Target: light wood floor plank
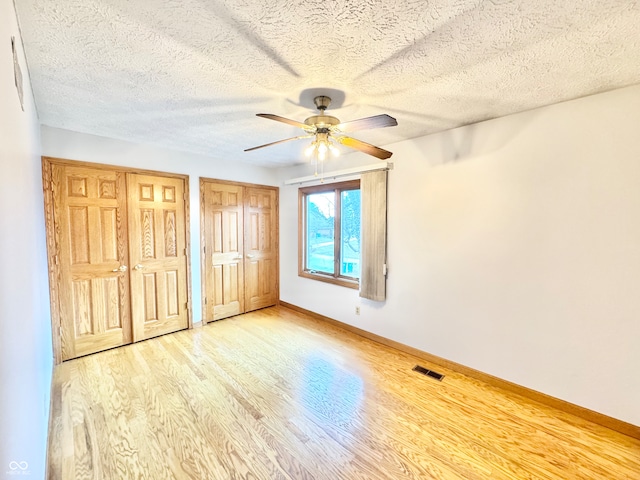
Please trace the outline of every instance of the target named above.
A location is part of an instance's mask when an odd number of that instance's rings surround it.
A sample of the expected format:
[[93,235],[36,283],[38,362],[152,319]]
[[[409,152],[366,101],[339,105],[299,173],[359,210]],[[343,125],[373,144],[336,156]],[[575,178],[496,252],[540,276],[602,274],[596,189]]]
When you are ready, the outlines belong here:
[[[49,453],[49,479],[92,479],[214,479],[316,479],[320,480],[391,479],[640,479],[640,441],[466,377],[285,308],[274,307],[63,363],[54,372]],[[441,383],[410,370],[417,363],[447,375]]]

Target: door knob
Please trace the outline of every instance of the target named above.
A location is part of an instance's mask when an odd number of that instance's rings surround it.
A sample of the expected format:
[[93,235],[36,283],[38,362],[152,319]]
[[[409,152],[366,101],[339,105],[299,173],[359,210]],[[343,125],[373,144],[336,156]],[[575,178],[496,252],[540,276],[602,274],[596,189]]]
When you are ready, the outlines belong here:
[[137,264],[133,267],[134,269],[134,270],[138,271],[143,269],[145,267],[141,264]]
[[247,254],[246,257],[249,258],[254,258],[254,255],[250,254]]
[[112,270],[112,272],[126,272],[128,268],[126,265],[121,265],[117,268]]
[[236,256],[238,257],[234,257],[233,260],[241,260],[244,258],[241,256]]

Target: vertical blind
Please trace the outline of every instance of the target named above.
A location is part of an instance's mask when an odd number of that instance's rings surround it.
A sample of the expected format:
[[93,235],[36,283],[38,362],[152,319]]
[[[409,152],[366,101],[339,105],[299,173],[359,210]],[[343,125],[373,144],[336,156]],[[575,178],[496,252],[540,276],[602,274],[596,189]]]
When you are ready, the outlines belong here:
[[361,262],[360,297],[376,301],[384,301],[386,297],[386,237],[387,215],[387,170],[367,172],[362,174],[360,187],[361,191]]

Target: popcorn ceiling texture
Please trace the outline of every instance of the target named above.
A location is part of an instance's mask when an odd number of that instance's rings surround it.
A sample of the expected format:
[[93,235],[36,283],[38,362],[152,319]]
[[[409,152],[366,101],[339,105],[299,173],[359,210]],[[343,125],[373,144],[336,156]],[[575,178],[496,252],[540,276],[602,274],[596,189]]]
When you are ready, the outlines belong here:
[[486,1],[300,0],[15,0],[40,119],[45,125],[267,166],[300,164],[305,141],[293,142],[246,153],[242,149],[300,134],[297,128],[256,117],[254,113],[273,113],[301,121],[315,112],[312,97],[324,87],[344,92],[344,99],[327,112],[345,121],[387,112],[398,119],[398,127],[359,132],[355,137],[381,146],[447,129],[640,82],[640,7],[637,1],[587,0]]

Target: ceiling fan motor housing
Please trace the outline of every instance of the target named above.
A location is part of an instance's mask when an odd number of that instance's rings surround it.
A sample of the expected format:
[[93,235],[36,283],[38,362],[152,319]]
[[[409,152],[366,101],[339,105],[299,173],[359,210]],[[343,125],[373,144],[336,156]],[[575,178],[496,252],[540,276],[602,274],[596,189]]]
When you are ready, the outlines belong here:
[[331,126],[339,124],[341,122],[338,118],[323,114],[331,102],[331,98],[327,96],[316,96],[314,99],[314,103],[319,111],[321,112],[320,115],[312,116],[304,120],[304,124],[315,127],[319,130],[317,131],[324,130],[328,131]]
[[340,123],[339,119],[335,117],[327,115],[318,115],[316,116],[309,117],[303,122],[307,125],[311,126],[315,126],[318,128],[328,128],[332,126]]

